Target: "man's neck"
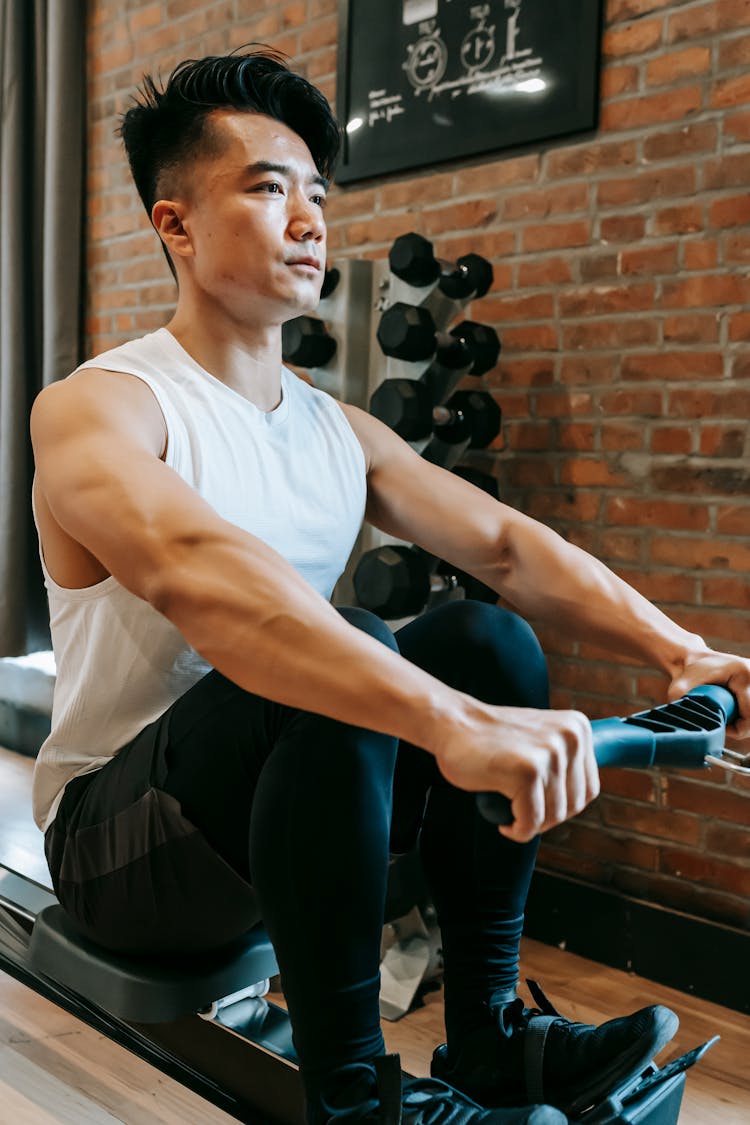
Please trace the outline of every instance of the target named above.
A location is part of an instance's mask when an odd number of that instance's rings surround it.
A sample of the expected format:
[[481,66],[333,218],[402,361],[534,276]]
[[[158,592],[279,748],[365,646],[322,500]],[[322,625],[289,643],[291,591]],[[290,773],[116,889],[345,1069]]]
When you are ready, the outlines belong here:
[[281,330],[279,326],[261,326],[239,325],[235,322],[228,323],[219,317],[206,318],[192,315],[178,306],[175,314],[167,326],[168,330],[195,361],[213,376],[265,412],[273,411],[281,402]]

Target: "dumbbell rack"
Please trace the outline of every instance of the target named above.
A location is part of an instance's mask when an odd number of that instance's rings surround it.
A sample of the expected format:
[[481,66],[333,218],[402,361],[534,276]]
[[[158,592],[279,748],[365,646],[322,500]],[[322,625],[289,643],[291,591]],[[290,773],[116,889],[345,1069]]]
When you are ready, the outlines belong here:
[[[377,338],[378,325],[384,312],[398,302],[429,310],[438,332],[445,332],[468,304],[468,300],[452,299],[440,291],[437,282],[429,286],[413,286],[391,272],[388,260],[341,259],[328,262],[327,279],[336,279],[324,287],[325,293],[313,315],[324,323],[329,333],[336,341],[336,351],[326,363],[306,368],[314,385],[341,400],[367,410],[373,393],[385,379],[420,379],[432,364],[432,357],[413,361],[385,355]],[[347,567],[336,587],[333,597],[334,604],[356,604],[352,574],[359,559],[366,552],[388,544],[412,546],[364,522]],[[462,590],[456,589],[433,594],[429,605],[462,596]],[[427,441],[411,442],[417,452],[423,453]],[[411,618],[391,621],[392,628],[397,628]]]

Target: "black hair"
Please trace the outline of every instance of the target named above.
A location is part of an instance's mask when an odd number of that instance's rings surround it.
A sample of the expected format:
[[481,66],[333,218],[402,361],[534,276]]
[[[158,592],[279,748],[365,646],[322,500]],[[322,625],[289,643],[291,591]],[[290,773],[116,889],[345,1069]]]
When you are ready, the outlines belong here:
[[[299,135],[309,148],[318,172],[328,180],[332,177],[341,142],[341,132],[327,100],[322,93],[302,76],[291,71],[286,64],[284,56],[267,46],[241,53],[185,60],[177,65],[161,90],[151,76],[145,76],[134,103],[122,116],[119,132],[123,140],[134,181],[149,218],[158,196],[160,178],[164,172],[187,164],[197,155],[211,151],[210,131],[205,130],[207,117],[216,109],[228,108],[266,115],[282,122]],[[169,254],[162,243],[172,273],[176,276]]]

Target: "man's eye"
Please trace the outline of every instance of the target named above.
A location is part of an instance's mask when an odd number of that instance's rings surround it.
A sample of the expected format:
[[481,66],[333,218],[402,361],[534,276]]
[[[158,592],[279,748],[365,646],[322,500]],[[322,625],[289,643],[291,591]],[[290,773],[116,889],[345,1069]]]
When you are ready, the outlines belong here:
[[267,182],[259,185],[259,189],[266,190],[272,193],[277,193],[281,191],[281,185],[276,182]]
[[323,208],[327,205],[327,197],[321,194],[317,194],[312,197],[313,201]]

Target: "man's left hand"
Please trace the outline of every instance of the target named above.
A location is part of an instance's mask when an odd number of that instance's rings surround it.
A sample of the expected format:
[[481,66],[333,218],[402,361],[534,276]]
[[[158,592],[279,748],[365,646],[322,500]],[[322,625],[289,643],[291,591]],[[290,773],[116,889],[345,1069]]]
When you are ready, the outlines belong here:
[[696,687],[703,684],[716,684],[727,687],[736,697],[740,718],[732,725],[727,727],[727,737],[739,739],[750,739],[750,659],[709,650],[699,654],[688,657],[681,672],[673,678],[668,690],[668,698],[670,702],[678,699]]

